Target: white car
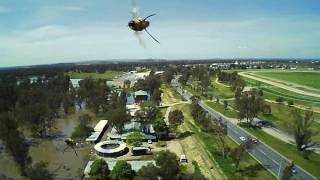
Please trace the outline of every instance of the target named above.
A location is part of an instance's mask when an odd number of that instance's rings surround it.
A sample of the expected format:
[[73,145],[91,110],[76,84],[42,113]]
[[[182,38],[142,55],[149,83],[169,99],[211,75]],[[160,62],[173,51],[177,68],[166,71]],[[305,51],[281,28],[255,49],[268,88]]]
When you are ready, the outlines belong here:
[[188,163],[188,161],[186,157],[186,155],[182,154],[180,157],[180,163]]
[[147,142],[149,143],[147,144],[152,144],[152,140],[149,139]]
[[246,141],[246,138],[242,136],[238,138],[242,141]]

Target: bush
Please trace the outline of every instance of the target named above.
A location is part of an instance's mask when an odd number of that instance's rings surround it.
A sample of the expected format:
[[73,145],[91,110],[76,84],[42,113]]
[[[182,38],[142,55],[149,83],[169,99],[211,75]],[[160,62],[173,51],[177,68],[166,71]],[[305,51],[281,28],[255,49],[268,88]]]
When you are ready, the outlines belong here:
[[288,106],[293,106],[294,104],[295,103],[291,100],[289,101],[288,102]]
[[284,98],[280,96],[281,97],[277,97],[276,100],[276,102],[280,103],[284,102]]

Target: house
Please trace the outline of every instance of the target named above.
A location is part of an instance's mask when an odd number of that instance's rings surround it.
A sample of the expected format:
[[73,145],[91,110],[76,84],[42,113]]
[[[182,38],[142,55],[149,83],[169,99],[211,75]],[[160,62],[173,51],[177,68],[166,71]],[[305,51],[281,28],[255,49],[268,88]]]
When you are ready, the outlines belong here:
[[134,93],[134,98],[136,103],[143,102],[143,101],[147,101],[149,99],[149,95],[148,92],[140,90],[135,92]]

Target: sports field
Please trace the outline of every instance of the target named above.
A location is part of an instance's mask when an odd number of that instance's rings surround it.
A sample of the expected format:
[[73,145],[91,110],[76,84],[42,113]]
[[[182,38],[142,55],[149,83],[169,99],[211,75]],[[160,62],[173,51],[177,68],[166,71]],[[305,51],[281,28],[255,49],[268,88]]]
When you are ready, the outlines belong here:
[[311,87],[313,88],[320,89],[320,73],[318,72],[258,72],[255,74],[275,79],[286,81],[293,83]]

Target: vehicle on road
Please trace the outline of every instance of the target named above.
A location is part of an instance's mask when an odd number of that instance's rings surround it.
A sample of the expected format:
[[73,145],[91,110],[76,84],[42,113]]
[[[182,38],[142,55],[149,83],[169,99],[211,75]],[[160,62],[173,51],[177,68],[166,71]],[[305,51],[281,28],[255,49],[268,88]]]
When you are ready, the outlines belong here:
[[152,140],[149,139],[147,142],[149,143],[147,144],[152,144]]
[[249,139],[255,144],[257,144],[259,142],[258,139],[254,138]]
[[246,141],[246,138],[242,136],[238,138],[242,141]]

